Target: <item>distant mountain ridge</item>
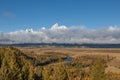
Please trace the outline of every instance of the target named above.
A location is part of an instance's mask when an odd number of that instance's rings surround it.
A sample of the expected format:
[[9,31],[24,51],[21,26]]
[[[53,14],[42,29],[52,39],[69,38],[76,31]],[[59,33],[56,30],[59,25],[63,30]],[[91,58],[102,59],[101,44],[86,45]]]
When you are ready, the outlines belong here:
[[20,43],[16,44],[0,44],[0,46],[19,46],[23,47],[32,46],[38,47],[49,46],[62,47],[82,47],[95,48],[120,48],[120,44],[91,44],[93,43],[89,44],[91,43],[85,44],[76,44],[75,42],[75,44],[61,43]]

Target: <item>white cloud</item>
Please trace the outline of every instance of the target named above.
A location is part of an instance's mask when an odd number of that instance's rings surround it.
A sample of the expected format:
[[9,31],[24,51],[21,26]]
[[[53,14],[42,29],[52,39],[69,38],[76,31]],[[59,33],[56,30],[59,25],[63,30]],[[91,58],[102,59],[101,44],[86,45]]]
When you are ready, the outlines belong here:
[[45,27],[39,30],[40,31],[35,31],[32,29],[21,30],[13,32],[5,33],[0,33],[0,43],[3,43],[5,39],[7,42],[7,39],[9,43],[44,43],[42,42],[47,43],[120,43],[120,28],[111,26],[106,28],[96,29],[89,29],[82,26],[76,27],[77,26],[72,27],[68,27],[64,26],[65,25],[59,26],[57,23],[53,25],[50,29],[46,29]]
[[16,15],[14,13],[10,12],[6,12],[2,13],[2,16],[8,18],[14,18]]

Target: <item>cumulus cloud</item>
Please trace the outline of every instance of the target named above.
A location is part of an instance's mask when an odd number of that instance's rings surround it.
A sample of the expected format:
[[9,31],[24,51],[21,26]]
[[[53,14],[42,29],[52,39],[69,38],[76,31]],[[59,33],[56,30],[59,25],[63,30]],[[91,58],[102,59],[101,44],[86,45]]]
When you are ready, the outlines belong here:
[[5,40],[8,41],[10,43],[120,43],[120,28],[111,26],[109,27],[107,27],[99,29],[89,29],[83,26],[79,26],[75,27],[77,26],[70,27],[64,26],[65,25],[59,26],[57,23],[55,24],[49,29],[47,29],[44,27],[41,29],[37,31],[35,31],[32,29],[21,30],[7,33],[0,33],[0,43],[6,43],[4,42]]

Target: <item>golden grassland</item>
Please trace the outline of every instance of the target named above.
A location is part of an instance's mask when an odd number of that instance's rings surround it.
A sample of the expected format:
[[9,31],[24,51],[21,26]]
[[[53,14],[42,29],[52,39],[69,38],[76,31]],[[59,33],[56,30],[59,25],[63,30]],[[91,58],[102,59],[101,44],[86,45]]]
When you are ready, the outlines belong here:
[[106,68],[106,72],[120,73],[120,48],[80,48],[76,47],[68,48],[64,47],[66,48],[62,47],[17,47],[24,52],[31,53],[39,54],[43,54],[47,52],[53,52],[64,53],[72,57],[82,56],[89,55],[105,56],[109,56],[115,58],[106,64],[109,66]]
[[[47,46],[49,47],[0,47],[0,80],[120,80],[120,48],[80,48],[76,47],[72,48],[68,47],[53,47]],[[66,61],[67,58],[70,58],[73,59],[67,62]]]
[[68,48],[64,47],[66,48],[62,47],[17,47],[17,48],[26,53],[41,54],[43,54],[47,52],[55,52],[64,53],[72,57],[82,56],[89,55],[94,55],[103,56],[107,56],[114,57],[114,59],[109,62],[108,65],[107,71],[111,70],[109,71],[120,73],[120,48]]

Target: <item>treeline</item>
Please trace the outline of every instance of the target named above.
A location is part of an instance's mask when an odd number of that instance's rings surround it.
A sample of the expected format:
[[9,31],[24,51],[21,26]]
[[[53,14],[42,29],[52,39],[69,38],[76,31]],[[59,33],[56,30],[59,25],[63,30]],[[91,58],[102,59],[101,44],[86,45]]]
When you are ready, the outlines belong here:
[[80,56],[73,58],[74,59],[70,62],[64,62],[64,59],[66,59],[68,55],[61,53],[50,52],[42,54],[26,54],[17,49],[13,47],[1,47],[0,50],[0,80],[120,80],[120,74],[106,73],[105,72],[105,68],[107,67],[106,63],[112,59],[111,57],[107,56],[102,57],[98,56],[89,56],[91,55],[84,56]]

